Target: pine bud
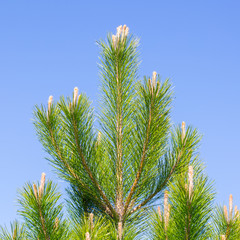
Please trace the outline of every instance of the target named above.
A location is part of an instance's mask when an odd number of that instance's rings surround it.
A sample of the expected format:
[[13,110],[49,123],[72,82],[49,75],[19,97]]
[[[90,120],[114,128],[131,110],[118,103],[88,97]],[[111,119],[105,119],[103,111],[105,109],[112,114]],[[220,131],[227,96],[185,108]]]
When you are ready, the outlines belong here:
[[33,184],[33,187],[35,198],[38,199],[37,187],[36,184]]
[[152,85],[155,89],[156,83],[156,79],[157,73],[155,70],[152,75]]
[[165,191],[164,196],[164,216],[165,230],[167,229],[167,224],[169,215],[168,212],[169,207],[168,204],[168,191]]
[[125,31],[125,37],[127,37],[129,33],[129,28],[127,27]]
[[237,210],[235,216],[237,218],[239,218],[239,210]]
[[228,222],[228,214],[227,207],[228,206],[224,205],[224,215],[227,222]]
[[93,220],[94,214],[92,213],[91,212],[89,216],[90,218],[90,227],[92,231],[94,227],[94,223]]
[[238,210],[237,207],[237,204],[234,208],[234,212],[235,216]]
[[161,209],[159,205],[158,208],[158,214],[161,222],[162,222],[162,218]]
[[116,49],[117,39],[116,41],[116,36],[114,35],[112,35],[112,40],[114,49]]
[[191,166],[189,166],[188,178],[189,186],[189,200],[191,198],[193,191],[193,167]]
[[125,24],[124,26],[120,25],[121,26],[117,27],[117,32],[115,37],[113,34],[112,39],[112,40],[114,44],[114,48],[116,49],[116,46],[119,41],[123,41],[127,36],[129,33],[129,29]]
[[74,89],[74,95],[73,100],[74,104],[76,104],[78,95],[78,89],[76,86]]
[[167,231],[168,224],[169,224],[170,210],[171,206],[169,203],[168,206],[166,216],[165,228]]
[[185,137],[186,133],[185,125],[186,126],[185,122],[183,120],[182,124],[182,128],[181,126],[182,130],[182,143]]
[[49,115],[50,113],[53,100],[53,96],[49,96],[48,103],[48,107],[47,118],[49,118]]
[[101,132],[98,132],[98,137],[97,140],[99,144],[101,140]]
[[231,220],[232,219],[233,205],[233,199],[232,194],[230,194],[229,199],[229,219]]
[[59,221],[58,217],[55,219],[55,223],[54,227],[57,229],[59,225]]
[[226,240],[226,236],[225,235],[221,235],[221,240]]
[[126,36],[126,28],[127,28],[125,24],[122,29],[122,33],[121,40],[122,42]]
[[86,235],[86,240],[91,240],[89,232],[86,232],[85,237]]
[[45,183],[45,178],[46,174],[44,173],[42,173],[41,178],[41,180],[39,190],[39,196],[40,200],[43,194]]
[[121,25],[117,27],[117,33],[116,37],[117,35],[117,40],[119,40],[120,36],[122,33],[122,28],[123,30],[122,25]]
[[234,211],[234,217],[237,218],[239,217],[239,212],[237,208],[237,206],[235,206]]

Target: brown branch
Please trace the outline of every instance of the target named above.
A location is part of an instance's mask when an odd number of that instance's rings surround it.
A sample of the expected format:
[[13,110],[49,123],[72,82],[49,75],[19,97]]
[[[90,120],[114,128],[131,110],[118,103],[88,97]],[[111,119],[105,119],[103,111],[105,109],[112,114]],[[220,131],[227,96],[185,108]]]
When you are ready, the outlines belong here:
[[188,199],[187,201],[188,214],[187,217],[186,222],[187,226],[186,233],[186,238],[187,240],[190,239],[190,229],[191,225],[190,227],[191,221],[191,216],[189,212],[190,210],[190,203]]
[[152,101],[152,97],[151,100],[149,116],[148,124],[146,132],[146,137],[143,148],[142,156],[138,172],[137,173],[136,177],[130,191],[129,195],[128,195],[124,209],[124,214],[125,214],[128,208],[132,197],[134,193],[135,189],[136,188],[142,173],[144,162],[146,155],[148,143],[149,141],[150,131],[152,116],[152,106],[153,102]]
[[[79,182],[81,186],[86,187],[84,188],[88,189],[88,186],[82,182],[80,178],[76,175],[74,171],[64,158],[62,155],[62,154],[59,148],[58,144],[57,144],[53,134],[53,132],[48,122],[48,129],[50,133],[51,140],[54,148],[55,148],[56,154],[57,152],[58,157],[64,165],[65,167],[74,178]],[[102,204],[104,209],[108,208],[107,207],[101,200],[102,199],[97,198],[96,201],[101,203]]]
[[123,175],[122,150],[122,113],[121,104],[120,104],[122,99],[121,96],[121,84],[119,80],[118,67],[117,65],[116,67],[116,71],[117,91],[117,120],[116,124],[117,138],[117,158],[116,171],[117,183],[116,202],[116,207],[120,220],[121,221],[122,221],[123,213]]
[[51,128],[48,123],[48,130],[50,133],[51,140],[54,148],[55,148],[56,154],[57,152],[58,157],[70,173],[73,177],[79,181],[82,186],[83,184],[79,178],[75,173],[73,169],[71,167],[66,161],[63,157],[54,137],[53,132]]
[[115,217],[118,215],[116,213],[112,206],[107,197],[102,190],[101,187],[97,181],[93,176],[93,175],[88,165],[84,156],[80,144],[79,146],[78,134],[78,130],[73,116],[74,135],[78,153],[84,167],[93,184],[94,184],[107,206]]
[[229,223],[227,223],[226,236],[225,234],[226,238],[227,239],[228,239],[230,234],[231,228]]
[[44,218],[43,218],[40,206],[39,207],[39,212],[42,226],[44,234],[46,240],[50,240],[50,238],[47,234],[46,227],[45,228]]
[[[40,217],[40,221],[42,226],[42,231],[43,229],[44,236],[46,240],[50,240],[50,237],[48,236],[44,220],[41,208],[41,198],[38,197],[37,192],[36,192],[35,196],[36,200],[39,213]],[[35,187],[34,189],[34,194],[35,192]]]
[[139,209],[147,204],[152,198],[156,196],[167,183],[171,177],[181,158],[183,149],[182,148],[181,152],[180,152],[176,162],[172,168],[170,172],[167,176],[163,183],[156,189],[154,193],[153,193],[145,200],[137,206],[131,211],[130,212],[131,214],[138,210]]

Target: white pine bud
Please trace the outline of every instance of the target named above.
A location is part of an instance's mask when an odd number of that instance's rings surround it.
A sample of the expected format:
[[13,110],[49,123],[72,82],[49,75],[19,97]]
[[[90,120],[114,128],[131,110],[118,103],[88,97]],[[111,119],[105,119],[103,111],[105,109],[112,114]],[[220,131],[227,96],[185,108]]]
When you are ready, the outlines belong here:
[[94,227],[94,223],[93,220],[94,214],[92,213],[91,212],[89,216],[90,218],[90,227],[92,231]]
[[50,113],[53,100],[53,96],[49,96],[48,103],[48,107],[47,118],[48,118]]
[[230,194],[229,199],[229,218],[232,219],[233,207],[233,198],[232,194]]
[[122,29],[122,33],[121,40],[123,41],[126,36],[126,25],[124,25]]
[[116,37],[117,35],[117,40],[119,40],[120,36],[122,33],[122,29],[123,29],[122,25],[121,25],[117,27],[117,32]]
[[129,28],[127,27],[125,31],[125,37],[127,37],[129,33]]
[[98,135],[97,140],[99,144],[101,140],[101,132],[98,132]]
[[38,199],[37,187],[36,184],[33,184],[33,187],[35,198]]
[[74,89],[74,95],[73,100],[74,104],[76,104],[78,95],[78,89],[76,86]]
[[161,209],[159,205],[158,208],[158,214],[161,222],[162,222],[162,218]]
[[166,216],[165,228],[167,231],[168,224],[169,224],[170,210],[171,206],[169,203],[168,206]]
[[91,240],[89,232],[86,232],[85,236],[86,238],[86,240]]
[[234,217],[237,218],[239,217],[239,212],[237,206],[235,206],[234,211]]
[[237,204],[234,208],[234,214],[236,214],[238,210],[237,208]]
[[52,104],[53,100],[53,96],[49,96],[48,103],[48,109],[50,112],[50,108]]
[[114,49],[116,49],[116,44],[117,40],[115,35],[112,35],[112,40]]
[[239,218],[239,210],[237,210],[235,216],[237,218]]
[[152,86],[155,87],[156,85],[156,79],[157,73],[155,70],[152,75]]
[[228,206],[224,205],[224,213],[225,219],[228,223],[228,214],[227,207]]
[[169,208],[168,203],[168,191],[165,191],[164,196],[164,216],[165,230],[167,229],[168,216],[169,216],[168,212]]
[[185,125],[186,126],[185,122],[183,120],[182,124],[182,128],[181,126],[182,130],[182,143],[185,137],[186,133]]
[[226,236],[225,235],[221,235],[221,240],[226,240]]
[[45,183],[45,178],[46,174],[44,173],[42,173],[41,178],[41,180],[39,190],[39,198],[41,198],[43,194]]
[[59,225],[59,221],[58,216],[55,220],[54,228],[55,227],[57,229]]

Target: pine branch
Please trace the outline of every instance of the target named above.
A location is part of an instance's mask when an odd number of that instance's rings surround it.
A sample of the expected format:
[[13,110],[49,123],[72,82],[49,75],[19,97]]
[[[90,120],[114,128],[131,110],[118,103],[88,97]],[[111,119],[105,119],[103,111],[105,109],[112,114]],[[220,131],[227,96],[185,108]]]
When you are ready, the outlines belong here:
[[28,235],[30,239],[35,239],[56,240],[60,239],[65,240],[69,239],[68,227],[65,221],[63,220],[62,205],[57,203],[60,197],[60,196],[56,191],[56,187],[49,180],[45,185],[45,174],[42,173],[41,184],[35,185],[27,184],[20,193],[18,201],[21,207],[19,211],[20,215],[24,218]]
[[[174,163],[172,167],[171,167],[169,172],[162,183],[161,183],[151,195],[141,203],[133,209],[131,210],[131,214],[138,210],[139,209],[143,207],[147,204],[158,194],[163,190],[166,185],[170,180],[172,176],[175,172],[175,171],[179,164],[181,160],[183,153],[185,150],[185,144],[181,144],[180,146],[181,148],[177,157],[177,159]],[[181,137],[182,135],[183,137],[183,133],[185,135],[185,127],[182,131]],[[184,136],[184,140],[185,140],[185,136]],[[185,124],[184,122],[183,124]],[[168,161],[167,159],[166,161]]]
[[215,239],[233,240],[237,240],[240,239],[240,224],[239,211],[236,205],[234,211],[233,210],[233,199],[232,195],[230,195],[229,200],[229,212],[226,205],[224,205],[224,207],[217,206],[215,213],[213,217],[214,231],[215,229],[214,234],[212,234]]
[[94,178],[92,173],[84,157],[83,153],[79,144],[79,142],[78,135],[79,137],[76,121],[73,115],[73,123],[74,131],[75,141],[77,148],[78,153],[84,167],[91,180],[99,192],[102,197],[107,207],[104,208],[106,209],[108,207],[114,217],[118,216],[117,215],[115,211],[110,203],[108,199],[102,190],[101,186],[99,184],[96,179],[97,178]]
[[27,240],[26,230],[24,225],[22,225],[17,221],[15,221],[10,224],[10,231],[6,228],[8,227],[2,228],[4,227],[0,227],[0,239],[3,240]]
[[[125,214],[128,208],[133,195],[136,187],[138,183],[141,176],[144,164],[144,161],[146,156],[147,150],[150,134],[151,123],[152,117],[153,99],[153,97],[151,97],[151,101],[149,112],[149,118],[147,126],[146,137],[144,144],[142,153],[142,157],[140,163],[139,169],[137,173],[136,177],[132,186],[129,194],[126,200],[124,211],[124,215]],[[130,212],[133,213],[134,211]],[[150,85],[151,87],[151,84]]]

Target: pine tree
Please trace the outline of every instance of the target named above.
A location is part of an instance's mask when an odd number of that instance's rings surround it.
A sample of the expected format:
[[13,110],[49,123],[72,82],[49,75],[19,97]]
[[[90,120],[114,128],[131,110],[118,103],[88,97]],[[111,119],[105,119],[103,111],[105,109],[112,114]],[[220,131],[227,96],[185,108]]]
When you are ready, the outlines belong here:
[[[188,129],[183,145],[181,138],[181,132],[178,128],[175,134],[171,134],[172,128],[170,121],[170,110],[172,98],[171,85],[168,79],[162,82],[155,71],[151,79],[145,76],[143,83],[137,80],[137,75],[139,63],[138,56],[138,40],[129,34],[129,29],[125,25],[117,28],[117,34],[108,36],[107,42],[101,41],[98,44],[101,50],[101,56],[99,65],[101,78],[101,111],[97,118],[100,128],[97,132],[93,124],[95,120],[93,108],[85,93],[78,94],[78,89],[75,87],[72,99],[63,97],[54,105],[50,96],[48,107],[36,107],[35,116],[35,125],[40,140],[51,157],[50,161],[57,170],[60,177],[68,181],[75,191],[69,190],[73,198],[77,197],[79,205],[81,201],[83,213],[95,210],[105,215],[114,222],[118,235],[118,239],[123,239],[125,227],[135,214],[158,199],[169,182],[187,166],[190,160],[190,153],[198,143],[198,136],[195,130]],[[86,202],[91,205],[83,207]]]
[[[204,173],[202,165],[198,159],[198,147],[200,140],[200,136],[197,130],[190,127],[186,127],[184,121],[181,126],[174,127],[170,119],[170,112],[172,100],[172,87],[169,79],[162,81],[159,75],[154,71],[151,78],[145,76],[141,82],[138,78],[139,62],[138,39],[129,33],[129,29],[125,26],[118,26],[116,35],[109,34],[106,41],[99,41],[100,55],[99,69],[101,78],[101,88],[100,109],[97,115],[89,99],[75,87],[71,98],[62,97],[56,103],[50,95],[48,105],[36,106],[34,113],[34,123],[38,137],[49,157],[48,159],[60,178],[64,179],[68,183],[67,194],[67,208],[68,216],[64,219],[63,204],[59,202],[61,196],[55,184],[50,181],[45,181],[45,173],[38,184],[27,183],[19,193],[18,201],[20,206],[19,213],[23,218],[23,224],[15,223],[11,225],[11,233],[5,228],[1,229],[0,235],[2,240],[15,239],[27,239],[50,240],[54,239],[95,240],[131,240],[144,239],[148,231],[148,239],[184,239],[188,240],[199,239],[240,239],[239,214],[237,210],[233,213],[231,200],[228,217],[225,206],[223,211],[219,207],[212,220],[210,215],[214,212],[213,201],[215,195],[212,184]],[[154,204],[163,199],[163,207],[156,210]]]

